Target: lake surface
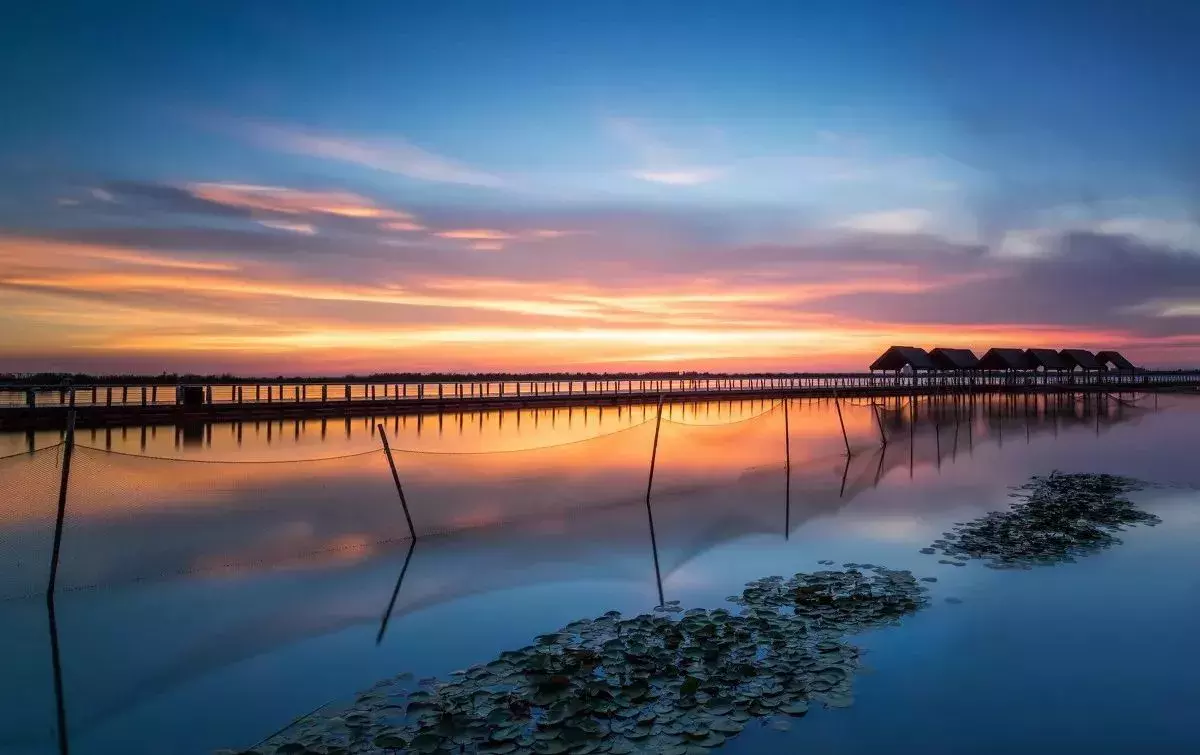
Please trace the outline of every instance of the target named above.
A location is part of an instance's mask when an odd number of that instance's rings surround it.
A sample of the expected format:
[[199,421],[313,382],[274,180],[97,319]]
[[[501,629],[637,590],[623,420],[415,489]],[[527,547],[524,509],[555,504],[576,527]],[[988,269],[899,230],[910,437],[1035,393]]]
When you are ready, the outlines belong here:
[[[1195,637],[1200,633],[1200,471],[1200,396],[1006,397],[890,403],[879,410],[862,404],[821,400],[721,402],[667,406],[659,427],[653,405],[80,431],[73,456],[54,621],[62,694],[56,696],[51,625],[44,596],[63,451],[57,432],[0,436],[0,753],[58,753],[58,699],[71,753],[200,753],[253,746],[300,716],[404,672],[438,677],[497,657],[577,619],[650,612],[663,599],[688,607],[717,608],[752,580],[868,562],[932,577],[929,606],[893,625],[849,635],[873,672],[854,676],[852,707],[812,710],[785,730],[753,724],[721,748],[732,753],[1031,752],[1193,752],[1200,741],[1192,721],[1200,703]],[[956,568],[920,551],[955,525],[1010,506],[1010,487],[1055,470],[1128,475],[1162,485],[1131,494],[1137,505],[1163,522],[1118,533],[1122,543],[1072,563],[1001,572],[973,561]],[[384,426],[419,538],[411,550],[406,521],[376,427]],[[651,507],[644,502],[657,425]]]

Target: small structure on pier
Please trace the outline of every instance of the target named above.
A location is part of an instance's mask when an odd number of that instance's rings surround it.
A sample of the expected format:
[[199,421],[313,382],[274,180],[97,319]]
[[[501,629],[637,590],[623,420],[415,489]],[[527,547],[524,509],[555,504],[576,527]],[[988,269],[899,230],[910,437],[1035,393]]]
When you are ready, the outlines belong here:
[[1105,351],[1101,351],[1096,354],[1096,359],[1099,364],[1101,369],[1113,370],[1123,372],[1134,372],[1137,368],[1119,352],[1112,350]]
[[1026,349],[1025,354],[1030,369],[1041,370],[1047,372],[1053,371],[1060,372],[1072,369],[1059,353],[1053,349],[1043,348],[1037,349]]
[[1093,371],[1099,371],[1103,369],[1101,365],[1092,352],[1081,349],[1062,349],[1059,354],[1067,365],[1066,369],[1072,371],[1076,369],[1082,370],[1086,372]]
[[962,371],[975,370],[979,368],[979,359],[970,349],[950,348],[939,348],[932,349],[929,353],[930,359],[938,370],[945,371]]
[[907,369],[914,372],[923,371],[934,371],[936,367],[929,354],[923,348],[907,346],[891,346],[870,365],[869,370],[894,371],[898,372]]
[[1032,369],[1026,356],[1026,352],[1020,349],[1012,348],[990,348],[979,361],[979,369],[995,371],[1016,371]]

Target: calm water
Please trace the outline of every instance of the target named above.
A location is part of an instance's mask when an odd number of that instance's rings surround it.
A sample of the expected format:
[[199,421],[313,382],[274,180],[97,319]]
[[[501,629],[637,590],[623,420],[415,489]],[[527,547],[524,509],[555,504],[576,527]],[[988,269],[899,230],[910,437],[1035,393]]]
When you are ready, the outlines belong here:
[[[440,676],[529,643],[535,636],[612,609],[634,615],[665,599],[715,608],[752,578],[820,569],[817,560],[869,562],[937,578],[931,606],[895,626],[853,636],[875,673],[857,676],[852,708],[812,711],[785,733],[753,726],[724,746],[729,752],[1063,752],[1192,751],[1200,741],[1191,724],[1200,699],[1194,638],[1200,630],[1200,471],[1195,463],[1200,399],[1176,396],[1125,401],[992,399],[971,404],[893,404],[879,415],[890,443],[881,451],[875,410],[858,404],[841,406],[853,456],[847,461],[837,413],[828,401],[793,401],[787,409],[772,401],[669,406],[661,426],[652,500],[660,570],[656,575],[644,499],[655,427],[653,406],[521,412],[80,432],[72,468],[56,623],[69,744],[72,753],[195,753],[254,744],[302,714],[401,672]],[[45,584],[61,451],[54,433],[1,438],[0,479],[0,752],[57,753],[56,703]],[[1163,518],[1162,526],[1126,530],[1119,546],[1070,564],[1017,572],[946,566],[919,551],[956,523],[1008,506],[1008,487],[1052,470],[1119,473],[1176,485],[1136,493],[1139,505]],[[404,518],[374,424],[385,425],[420,538],[397,585],[410,550]]]

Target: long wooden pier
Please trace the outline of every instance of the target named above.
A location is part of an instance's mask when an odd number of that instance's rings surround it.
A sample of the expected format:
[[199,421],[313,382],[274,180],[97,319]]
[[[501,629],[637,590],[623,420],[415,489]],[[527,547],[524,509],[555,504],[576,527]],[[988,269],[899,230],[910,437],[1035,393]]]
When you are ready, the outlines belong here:
[[1127,392],[1165,390],[1200,390],[1200,370],[1072,373],[999,372],[895,374],[867,373],[809,373],[763,377],[720,375],[679,378],[594,378],[570,380],[445,381],[397,382],[367,381],[232,381],[167,384],[142,383],[56,386],[0,385],[0,431],[59,427],[73,409],[81,426],[130,425],[178,421],[250,419],[268,417],[309,417],[464,410],[481,408],[626,403],[663,400],[709,400],[771,396],[838,396],[854,397],[998,392]]

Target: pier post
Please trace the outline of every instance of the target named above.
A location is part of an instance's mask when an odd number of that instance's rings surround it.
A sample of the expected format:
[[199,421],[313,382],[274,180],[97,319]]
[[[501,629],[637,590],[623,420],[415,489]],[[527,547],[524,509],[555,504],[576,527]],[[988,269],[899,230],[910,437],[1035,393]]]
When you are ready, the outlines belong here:
[[414,543],[417,537],[406,499],[392,454],[389,445],[384,425],[381,422],[377,427],[389,465],[391,473],[401,501],[402,506],[410,532],[411,537]]

